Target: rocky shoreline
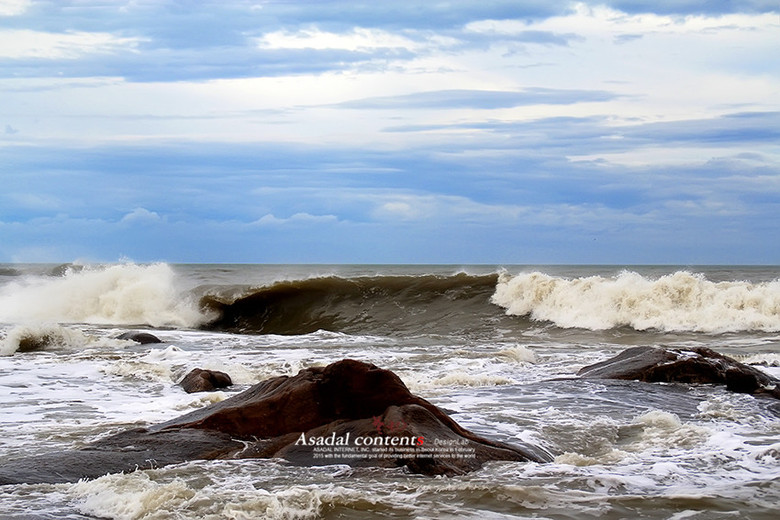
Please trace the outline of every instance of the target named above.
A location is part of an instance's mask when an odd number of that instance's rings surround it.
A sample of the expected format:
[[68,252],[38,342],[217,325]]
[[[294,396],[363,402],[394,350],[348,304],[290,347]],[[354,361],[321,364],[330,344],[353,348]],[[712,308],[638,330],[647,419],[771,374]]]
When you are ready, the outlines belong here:
[[[115,473],[160,467],[192,460],[229,459],[273,459],[304,466],[335,464],[380,467],[403,467],[414,474],[455,476],[476,470],[488,461],[550,462],[554,457],[542,447],[509,445],[481,437],[461,427],[441,409],[411,393],[396,374],[364,362],[346,359],[321,367],[308,368],[293,376],[271,378],[227,399],[157,425],[125,431],[91,443],[83,448],[8,461],[0,466],[0,484],[73,482]],[[780,398],[780,382],[759,370],[705,348],[675,349],[637,346],[603,362],[582,368],[578,374],[583,379],[635,380],[650,383],[720,384],[732,391]],[[214,374],[193,371],[195,380],[209,382]],[[209,383],[200,390],[213,390]]]

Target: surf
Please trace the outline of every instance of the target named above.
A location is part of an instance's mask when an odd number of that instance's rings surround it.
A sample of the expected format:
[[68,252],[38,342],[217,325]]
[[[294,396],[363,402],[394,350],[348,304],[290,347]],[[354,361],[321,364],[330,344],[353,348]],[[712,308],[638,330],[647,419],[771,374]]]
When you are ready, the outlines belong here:
[[507,315],[528,317],[537,321],[548,321],[559,327],[604,330],[627,326],[639,331],[656,330],[667,332],[691,332],[714,333],[749,331],[780,332],[780,280],[756,283],[741,281],[712,282],[701,274],[679,271],[656,278],[646,277],[632,271],[624,271],[613,277],[594,276],[573,278],[558,277],[538,272],[522,273],[514,276],[507,273],[501,275],[491,302],[505,309]]
[[53,275],[37,275],[17,276],[0,288],[0,323],[79,323],[99,325],[146,325],[154,327],[194,327],[206,320],[195,304],[179,290],[175,273],[169,265],[162,263],[143,265],[124,263],[114,265],[69,267]]

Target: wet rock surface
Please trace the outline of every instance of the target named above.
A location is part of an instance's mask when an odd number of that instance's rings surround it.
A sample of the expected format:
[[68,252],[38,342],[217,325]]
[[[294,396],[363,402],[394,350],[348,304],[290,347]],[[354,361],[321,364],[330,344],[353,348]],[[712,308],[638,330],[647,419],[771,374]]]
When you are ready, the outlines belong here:
[[220,371],[207,370],[196,368],[185,375],[185,376],[178,384],[188,393],[207,392],[229,387],[233,385],[232,380],[228,374]]
[[131,331],[120,334],[117,339],[134,341],[140,344],[148,344],[163,343],[160,339],[151,333],[134,331]]
[[725,385],[728,390],[741,393],[770,395],[780,399],[780,381],[760,370],[718,353],[708,348],[674,349],[654,347],[634,347],[626,350],[614,357],[602,362],[582,368],[577,374],[584,378],[632,380],[648,382],[670,382]]

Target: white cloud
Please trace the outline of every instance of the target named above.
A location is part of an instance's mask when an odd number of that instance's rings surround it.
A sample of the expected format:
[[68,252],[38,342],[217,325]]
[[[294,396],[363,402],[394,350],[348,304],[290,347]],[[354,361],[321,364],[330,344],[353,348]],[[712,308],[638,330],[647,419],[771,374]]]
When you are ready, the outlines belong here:
[[162,219],[158,213],[142,208],[136,208],[131,212],[123,216],[120,222],[126,224],[146,224],[160,222]]
[[362,195],[376,205],[371,216],[381,221],[455,221],[472,223],[477,222],[485,223],[498,222],[508,223],[516,220],[529,212],[529,208],[525,206],[481,203],[462,196],[427,194],[384,194],[380,195]]
[[407,220],[420,217],[423,213],[422,208],[414,206],[407,202],[395,201],[393,202],[388,202],[383,204],[377,209],[375,214],[379,216],[391,218],[399,218],[403,220]]
[[418,46],[415,42],[401,35],[377,29],[370,29],[357,27],[350,32],[342,33],[337,33],[322,31],[318,29],[310,29],[293,32],[289,31],[275,31],[254,39],[258,47],[266,49],[313,49],[317,50],[332,49],[337,49],[353,51],[370,50],[384,48],[392,48],[413,49]]
[[337,222],[338,218],[333,215],[314,215],[307,213],[298,213],[294,214],[288,218],[279,218],[270,212],[251,224],[262,226],[267,226],[282,225],[292,223],[320,223]]
[[95,54],[109,54],[124,50],[135,50],[141,40],[137,38],[128,38],[118,37],[109,33],[72,31],[61,33],[54,33],[23,29],[0,30],[0,58],[21,59],[65,59],[69,60],[78,59],[86,55]]
[[17,16],[23,14],[32,3],[31,0],[0,0],[0,16]]

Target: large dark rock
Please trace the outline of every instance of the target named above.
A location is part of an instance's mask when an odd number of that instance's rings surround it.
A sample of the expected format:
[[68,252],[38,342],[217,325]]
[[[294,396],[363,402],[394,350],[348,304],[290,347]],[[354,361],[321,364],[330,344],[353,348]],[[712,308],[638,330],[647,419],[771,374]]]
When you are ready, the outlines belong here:
[[0,485],[26,483],[56,483],[75,482],[83,478],[92,479],[111,473],[131,472],[140,469],[150,469],[197,459],[214,459],[227,457],[243,448],[243,444],[220,432],[189,429],[168,431],[151,434],[148,430],[139,428],[123,432],[95,442],[82,449],[63,451],[9,461],[0,466]]
[[94,477],[111,472],[129,471],[198,459],[233,458],[280,458],[297,465],[348,464],[358,466],[407,467],[410,471],[430,475],[455,475],[478,469],[484,462],[497,460],[546,462],[553,458],[545,450],[528,446],[511,446],[483,438],[464,429],[433,404],[412,394],[394,373],[360,361],[344,360],[325,367],[309,368],[292,377],[283,376],[264,381],[233,397],[147,429],[131,430],[94,443],[84,449],[9,462],[0,468],[0,483],[61,482]]
[[131,331],[120,334],[117,339],[134,341],[141,344],[148,344],[163,343],[160,339],[153,334],[144,332]]
[[635,347],[626,350],[611,359],[585,367],[577,373],[585,378],[635,380],[649,382],[674,382],[725,385],[728,390],[736,392],[754,394],[769,394],[780,399],[780,381],[760,370],[742,363],[704,347],[699,347],[688,349],[673,349],[653,347]]
[[220,371],[207,370],[196,368],[188,373],[178,384],[188,393],[206,392],[228,387],[233,385],[232,380],[228,374]]

